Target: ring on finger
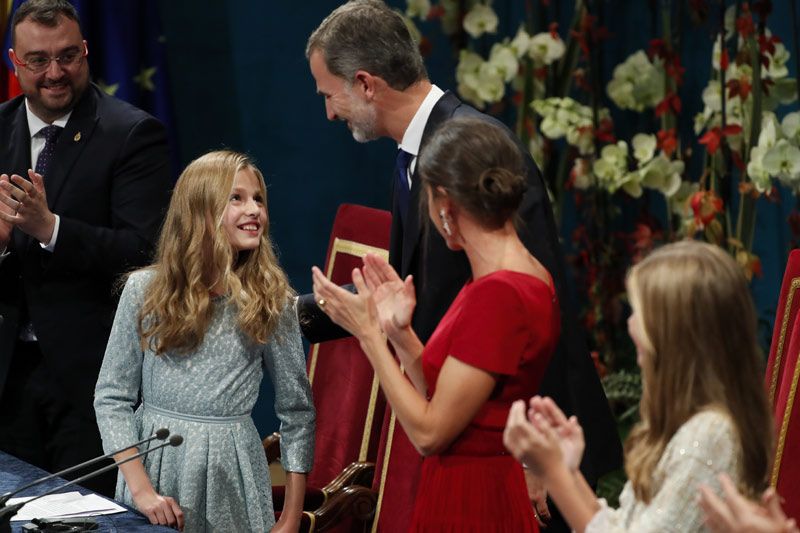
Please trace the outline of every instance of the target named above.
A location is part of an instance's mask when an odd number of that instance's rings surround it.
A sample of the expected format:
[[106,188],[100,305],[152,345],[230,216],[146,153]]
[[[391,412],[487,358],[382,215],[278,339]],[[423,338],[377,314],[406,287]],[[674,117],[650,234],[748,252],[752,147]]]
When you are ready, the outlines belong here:
[[317,302],[318,306],[322,309],[324,308],[327,302],[326,301],[324,298],[320,298]]

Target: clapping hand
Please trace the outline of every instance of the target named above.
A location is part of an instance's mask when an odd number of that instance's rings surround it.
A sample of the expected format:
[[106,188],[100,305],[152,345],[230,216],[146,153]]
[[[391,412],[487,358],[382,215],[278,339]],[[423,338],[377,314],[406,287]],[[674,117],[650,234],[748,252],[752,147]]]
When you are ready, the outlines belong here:
[[527,416],[525,402],[522,400],[518,400],[512,404],[503,436],[504,444],[514,457],[522,463],[536,475],[546,480],[549,468],[563,461],[563,456],[557,433],[540,413],[536,413],[530,421]]
[[4,204],[0,212],[0,245],[6,233],[10,234],[10,227],[17,226],[21,230],[42,243],[47,243],[52,239],[55,223],[55,215],[49,210],[42,176],[29,169],[28,174],[30,181],[15,174],[10,176],[3,174],[0,178],[0,203]]
[[373,296],[366,283],[360,269],[356,268],[352,272],[352,279],[358,294],[351,293],[327,279],[319,268],[312,266],[313,292],[318,305],[333,321],[361,341],[365,340],[371,336],[382,336],[376,307]]
[[767,489],[762,498],[761,504],[749,500],[740,494],[731,480],[726,474],[722,474],[718,477],[725,496],[724,500],[720,499],[707,485],[701,485],[699,503],[705,513],[705,522],[708,529],[716,533],[800,533],[794,519],[788,519],[781,508],[778,495],[772,488]]
[[547,397],[534,396],[529,402],[528,419],[533,420],[536,414],[540,414],[557,433],[564,463],[570,471],[577,471],[580,465],[585,446],[583,431],[575,416],[571,416],[569,420],[551,398]]
[[364,260],[363,274],[367,286],[371,293],[377,309],[379,321],[382,329],[390,339],[406,328],[410,327],[416,300],[412,276],[408,276],[404,282],[391,266],[382,258],[373,254],[367,254]]
[[9,184],[9,176],[3,173],[0,177],[0,250],[6,247],[9,243],[14,225],[12,219],[16,213],[15,208],[9,204],[15,203],[15,200],[9,199],[5,191],[7,186],[3,184]]

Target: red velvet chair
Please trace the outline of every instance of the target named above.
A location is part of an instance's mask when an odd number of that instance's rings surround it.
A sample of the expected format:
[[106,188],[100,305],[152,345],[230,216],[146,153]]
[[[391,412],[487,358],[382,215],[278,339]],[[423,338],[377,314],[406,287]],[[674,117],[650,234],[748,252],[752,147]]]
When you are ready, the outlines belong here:
[[776,451],[771,476],[771,484],[784,500],[783,508],[789,516],[800,520],[800,406],[796,397],[800,376],[800,315],[798,311],[800,304],[800,250],[795,250],[790,253],[782,284],[766,373],[765,383],[775,418],[777,433]]
[[[353,527],[362,522],[372,521],[369,530],[373,533],[405,533],[410,525],[422,462],[422,457],[412,445],[391,409],[387,407],[383,417],[377,461],[374,466],[374,475],[371,489],[356,485],[351,485],[330,497],[321,508],[314,513],[318,523],[323,517],[326,529],[331,523],[337,524],[336,531],[348,531],[361,530]],[[351,467],[369,466],[369,463],[354,463]],[[358,516],[357,523],[353,521],[352,516]],[[345,519],[347,514],[351,515],[350,520]],[[347,510],[335,510],[340,507]],[[305,513],[310,518],[312,513]]]
[[[376,497],[367,489],[371,484],[385,406],[385,401],[371,366],[353,337],[313,344],[310,349],[307,365],[317,416],[314,466],[308,477],[308,486],[304,507],[309,530],[348,531],[351,520],[362,521],[371,515]],[[340,285],[350,283],[352,269],[362,265],[362,258],[369,252],[388,257],[391,216],[389,212],[345,203],[338,210],[332,229],[324,270],[328,278]],[[276,435],[263,440],[268,460],[274,459]],[[283,486],[274,486],[273,497],[276,509],[281,510],[283,503]],[[363,490],[356,487],[344,488],[361,484]]]
[[411,522],[422,463],[422,457],[412,444],[391,409],[387,407],[381,434],[381,444],[372,487],[377,497],[377,503],[371,531],[383,533],[406,533]]

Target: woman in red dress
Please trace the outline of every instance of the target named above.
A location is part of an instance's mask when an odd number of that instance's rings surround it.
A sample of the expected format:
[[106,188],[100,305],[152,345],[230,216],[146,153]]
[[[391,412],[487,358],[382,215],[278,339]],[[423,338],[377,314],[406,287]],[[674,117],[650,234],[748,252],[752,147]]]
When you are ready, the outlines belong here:
[[[465,251],[473,274],[450,307],[425,347],[410,327],[415,301],[413,279],[401,280],[391,266],[374,255],[367,255],[363,269],[352,271],[357,296],[328,281],[319,269],[313,268],[314,291],[320,307],[336,322],[358,338],[378,377],[388,401],[413,444],[425,458],[414,510],[412,531],[538,532],[538,528],[527,492],[521,465],[505,451],[501,437],[511,403],[535,394],[558,338],[560,319],[552,278],[540,262],[528,252],[516,233],[513,220],[525,190],[525,175],[519,147],[502,128],[482,120],[461,117],[447,122],[436,133],[419,158],[424,200],[433,225],[451,249]],[[386,344],[387,336],[400,363],[392,355]]]

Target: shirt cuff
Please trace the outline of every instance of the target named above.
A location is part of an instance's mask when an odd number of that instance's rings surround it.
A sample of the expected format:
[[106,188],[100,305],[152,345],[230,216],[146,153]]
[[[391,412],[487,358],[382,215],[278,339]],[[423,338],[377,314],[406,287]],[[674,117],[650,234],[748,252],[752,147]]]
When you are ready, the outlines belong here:
[[55,247],[59,230],[60,223],[60,219],[59,215],[54,215],[55,219],[54,227],[52,236],[49,242],[45,244],[40,242],[40,246],[45,250],[49,252],[53,252]]

